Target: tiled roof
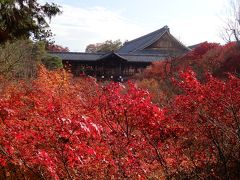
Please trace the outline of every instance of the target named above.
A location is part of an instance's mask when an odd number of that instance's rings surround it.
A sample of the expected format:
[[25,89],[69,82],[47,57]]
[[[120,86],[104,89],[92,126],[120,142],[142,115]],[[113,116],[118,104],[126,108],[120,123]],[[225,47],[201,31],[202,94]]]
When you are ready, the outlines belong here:
[[164,27],[155,31],[140,37],[131,41],[126,42],[123,46],[123,47],[118,50],[117,52],[120,53],[133,53],[138,50],[141,50],[146,47],[150,45],[159,39],[165,32],[169,32],[169,28],[166,26],[164,26]]
[[49,54],[53,56],[57,56],[59,57],[63,60],[71,60],[75,61],[79,60],[90,61],[95,61],[101,57],[105,55],[105,53],[88,53],[72,52],[49,52]]
[[51,52],[48,54],[59,57],[63,60],[76,61],[96,61],[104,59],[105,60],[112,57],[112,56],[119,59],[126,60],[129,62],[151,62],[164,59],[168,56],[167,51],[162,50],[146,49],[145,48],[149,46],[158,40],[166,33],[168,33],[172,38],[174,40],[179,43],[182,47],[186,49],[186,51],[190,50],[189,48],[185,46],[170,34],[169,29],[166,25],[164,27],[158,30],[138,38],[128,42],[124,44],[125,45],[116,52],[106,53],[91,53],[69,52]]
[[[63,60],[74,61],[95,61],[100,60],[104,58],[109,56],[109,54],[97,53],[84,53],[62,52],[49,52],[50,55],[59,57]],[[167,55],[159,54],[135,54],[117,53],[112,53],[119,57],[130,62],[151,62],[161,60],[167,57],[165,56]]]

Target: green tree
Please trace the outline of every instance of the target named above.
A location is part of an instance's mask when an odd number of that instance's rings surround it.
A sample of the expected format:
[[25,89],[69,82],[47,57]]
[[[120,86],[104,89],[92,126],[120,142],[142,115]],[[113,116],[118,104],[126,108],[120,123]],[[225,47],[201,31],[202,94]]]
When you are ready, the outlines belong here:
[[49,29],[49,25],[47,20],[51,20],[52,17],[57,15],[61,13],[59,6],[53,3],[46,3],[42,5],[36,0],[0,0],[0,43],[7,42],[5,41],[22,38],[27,38],[31,37],[32,39],[39,40],[46,40],[52,36],[51,30]]
[[90,44],[87,46],[85,52],[91,53],[96,52],[109,52],[118,50],[118,49],[123,46],[122,45],[123,43],[118,39],[119,40],[111,41],[113,40],[108,40],[102,43]]
[[62,60],[60,58],[56,56],[47,55],[42,58],[42,63],[48,70],[52,70],[60,68],[63,68]]

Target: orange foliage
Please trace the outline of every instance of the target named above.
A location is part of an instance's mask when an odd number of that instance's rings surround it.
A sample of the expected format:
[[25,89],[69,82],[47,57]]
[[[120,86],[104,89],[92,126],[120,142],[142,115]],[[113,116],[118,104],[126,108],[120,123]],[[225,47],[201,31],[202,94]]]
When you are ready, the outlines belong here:
[[[41,66],[39,70],[39,74],[37,78],[29,82],[18,81],[18,83],[10,82],[3,84],[0,91],[0,179],[11,179],[217,179],[221,178],[230,179],[235,179],[239,177],[239,159],[240,143],[239,139],[240,99],[240,79],[231,75],[227,80],[219,80],[208,74],[205,78],[205,82],[198,81],[196,75],[192,70],[188,70],[183,73],[175,74],[169,65],[163,75],[163,79],[152,79],[142,82],[142,86],[151,85],[154,98],[160,98],[159,105],[152,102],[152,98],[149,92],[140,88],[130,82],[125,85],[118,83],[111,83],[107,85],[98,85],[94,79],[86,77],[74,78],[63,70],[49,72]],[[226,55],[223,59],[234,57]],[[205,53],[200,59],[206,58]],[[199,51],[198,56],[204,51]],[[157,92],[158,87],[161,91]]]

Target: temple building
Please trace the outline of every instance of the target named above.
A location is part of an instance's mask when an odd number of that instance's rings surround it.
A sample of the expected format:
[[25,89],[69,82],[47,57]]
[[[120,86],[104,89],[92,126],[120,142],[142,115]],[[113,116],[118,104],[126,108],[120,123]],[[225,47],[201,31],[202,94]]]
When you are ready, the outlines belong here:
[[127,42],[116,52],[104,53],[91,53],[69,52],[50,52],[51,55],[60,57],[62,60],[64,65],[69,67],[74,75],[77,76],[84,72],[88,75],[104,80],[124,81],[128,79],[133,75],[141,71],[148,66],[153,62],[165,59],[168,57],[179,56],[184,54],[190,50],[190,49],[177,40],[174,36],[170,34],[170,30],[166,25],[160,29],[135,39]]

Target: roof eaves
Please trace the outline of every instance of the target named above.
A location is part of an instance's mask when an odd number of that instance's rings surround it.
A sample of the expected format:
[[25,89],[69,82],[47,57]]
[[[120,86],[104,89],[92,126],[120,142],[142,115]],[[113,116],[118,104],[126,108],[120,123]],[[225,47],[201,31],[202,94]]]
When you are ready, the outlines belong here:
[[127,56],[138,56],[143,57],[141,56],[152,57],[167,57],[167,55],[165,54],[138,54],[130,53],[132,54],[126,53],[122,53],[118,54],[122,57]]

